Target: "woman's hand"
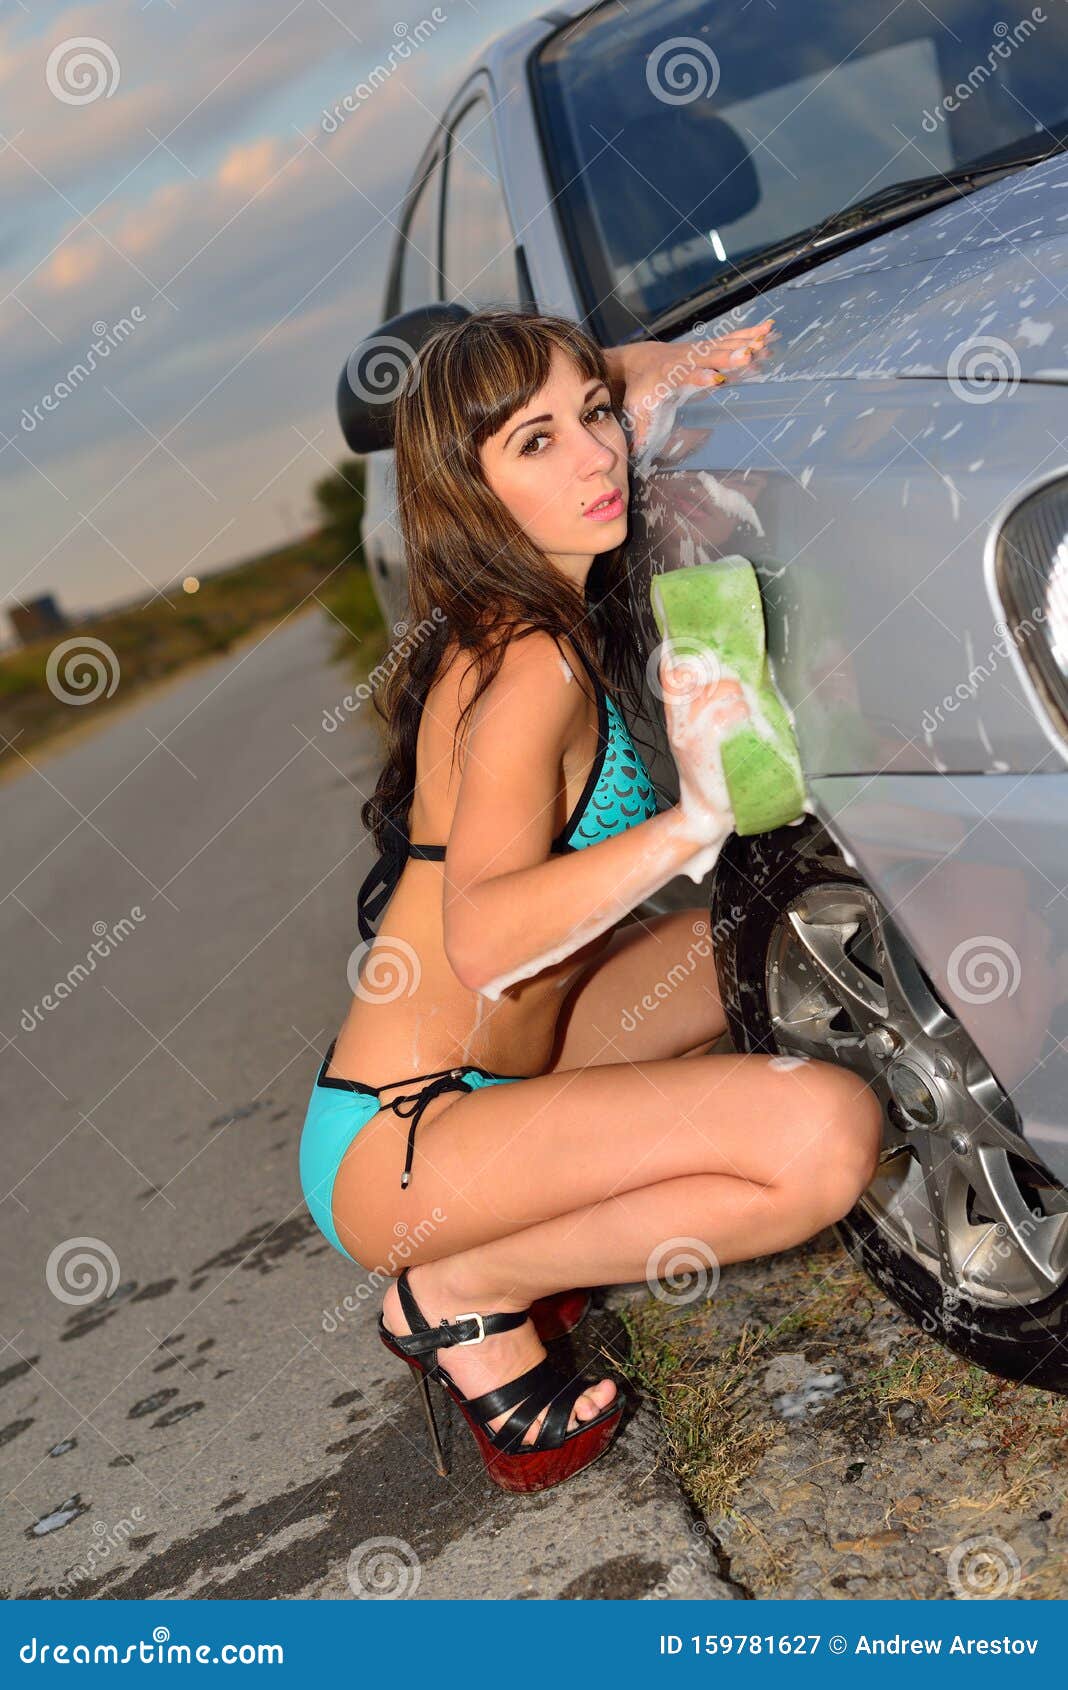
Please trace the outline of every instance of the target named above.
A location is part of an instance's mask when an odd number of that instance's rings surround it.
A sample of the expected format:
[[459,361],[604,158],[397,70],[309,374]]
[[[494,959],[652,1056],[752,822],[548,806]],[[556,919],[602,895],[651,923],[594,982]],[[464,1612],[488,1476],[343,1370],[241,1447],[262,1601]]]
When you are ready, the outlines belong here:
[[664,704],[667,732],[679,777],[680,808],[694,826],[696,838],[707,841],[727,836],[734,820],[722,767],[721,742],[731,730],[752,719],[742,687],[736,679],[720,678],[717,664],[696,658],[674,657],[666,642],[659,663],[660,688]]
[[648,433],[656,406],[674,390],[687,386],[716,386],[726,379],[723,373],[745,368],[765,343],[774,319],[768,318],[759,324],[696,341],[662,342],[651,339],[603,349],[614,390],[623,389],[622,403],[631,418],[634,447],[639,449]]

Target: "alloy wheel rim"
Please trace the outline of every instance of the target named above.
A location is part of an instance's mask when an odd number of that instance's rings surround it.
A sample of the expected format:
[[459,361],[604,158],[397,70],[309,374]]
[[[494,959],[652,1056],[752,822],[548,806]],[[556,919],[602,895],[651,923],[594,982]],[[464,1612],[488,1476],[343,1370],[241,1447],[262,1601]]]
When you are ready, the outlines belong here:
[[946,1009],[896,927],[868,888],[846,881],[831,881],[806,889],[791,901],[776,922],[767,950],[765,986],[776,1046],[782,1053],[838,1062],[868,1079],[884,1109],[884,1145],[878,1172],[859,1204],[894,1242],[940,1282],[944,1310],[963,1299],[988,1306],[1028,1305],[1049,1297],[1068,1280],[1068,1191],[1050,1178],[1014,1127],[1015,1111],[962,1025]]

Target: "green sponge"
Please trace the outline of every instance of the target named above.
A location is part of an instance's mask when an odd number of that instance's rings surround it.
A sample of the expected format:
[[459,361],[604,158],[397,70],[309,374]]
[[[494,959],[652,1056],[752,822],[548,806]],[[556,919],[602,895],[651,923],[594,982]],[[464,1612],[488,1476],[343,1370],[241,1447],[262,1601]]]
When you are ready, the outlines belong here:
[[721,743],[722,765],[738,835],[750,835],[774,829],[798,818],[805,808],[805,793],[798,747],[786,712],[768,671],[762,601],[755,571],[746,558],[734,554],[712,563],[680,568],[653,576],[650,585],[652,612],[662,637],[678,644],[681,656],[709,649],[720,663],[724,678],[736,677],[741,683],[754,720],[727,732]]

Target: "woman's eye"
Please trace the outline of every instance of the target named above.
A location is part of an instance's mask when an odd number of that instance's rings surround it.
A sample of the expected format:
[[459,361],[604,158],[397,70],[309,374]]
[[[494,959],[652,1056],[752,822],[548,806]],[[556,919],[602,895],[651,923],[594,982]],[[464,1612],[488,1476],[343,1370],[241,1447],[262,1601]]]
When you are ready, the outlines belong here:
[[[520,449],[520,455],[541,455],[541,450],[534,450],[534,443],[539,440],[548,440],[550,436],[547,431],[540,430],[528,437]],[[610,403],[604,402],[593,407],[585,414],[584,421],[594,418],[602,420],[607,416],[612,414],[612,407]]]

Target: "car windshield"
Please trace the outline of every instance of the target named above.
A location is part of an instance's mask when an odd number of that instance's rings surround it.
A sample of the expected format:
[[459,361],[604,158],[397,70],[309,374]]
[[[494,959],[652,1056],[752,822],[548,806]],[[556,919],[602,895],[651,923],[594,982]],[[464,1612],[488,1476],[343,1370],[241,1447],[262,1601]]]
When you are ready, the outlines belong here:
[[940,0],[936,9],[919,0],[855,0],[830,8],[815,8],[810,0],[757,1],[746,7],[710,6],[706,0],[612,0],[556,33],[537,54],[532,72],[544,146],[557,202],[592,324],[606,343],[632,337],[679,303],[743,271],[768,247],[899,181],[952,172],[1016,146],[1030,152],[1053,146],[1068,114],[1068,7],[1005,5],[1004,0]]

